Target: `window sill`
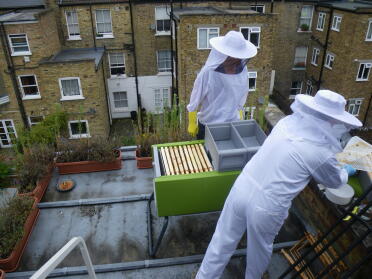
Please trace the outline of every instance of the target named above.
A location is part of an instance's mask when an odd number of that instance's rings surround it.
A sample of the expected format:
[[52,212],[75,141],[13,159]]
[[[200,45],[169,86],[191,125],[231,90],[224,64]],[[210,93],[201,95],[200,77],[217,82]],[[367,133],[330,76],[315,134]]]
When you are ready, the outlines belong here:
[[367,39],[364,41],[368,42],[372,42],[372,38],[371,39]]
[[41,99],[41,96],[40,95],[37,95],[33,96],[25,96],[21,99],[24,100],[32,100]]
[[83,39],[79,36],[80,37],[70,37],[66,40],[69,41],[76,41],[81,40]]
[[213,48],[197,48],[197,50],[211,50]]
[[256,89],[249,89],[248,92],[252,92],[256,91]]
[[96,39],[114,39],[114,38],[113,34],[109,35],[105,35],[98,37],[96,35]]
[[171,34],[170,30],[169,32],[157,32],[156,31],[155,36],[170,36]]
[[323,32],[325,30],[323,29],[317,29],[316,27],[316,31]]
[[340,30],[334,29],[331,28],[331,30],[336,32],[340,32]]
[[329,70],[332,70],[332,68],[326,65],[324,65],[324,69],[325,68]]
[[14,57],[17,56],[28,56],[33,54],[30,52],[15,52],[17,53],[13,53],[10,55]]
[[125,74],[123,75],[118,75],[110,76],[110,79],[123,79],[127,78],[127,75]]
[[297,70],[302,71],[306,70],[306,67],[293,67],[292,70]]
[[61,98],[60,101],[68,101],[79,100],[83,100],[86,98],[84,97],[76,97],[72,98]]
[[86,138],[90,138],[91,136],[87,134],[82,134],[84,135],[80,135],[70,136],[69,139],[77,139]]
[[311,65],[317,67],[319,65],[317,64],[311,63]]
[[357,82],[364,82],[368,81],[368,79],[356,79]]
[[172,75],[172,72],[170,71],[165,71],[163,72],[158,72],[157,76],[165,76]]
[[297,29],[297,33],[312,33],[312,31],[311,30],[307,31],[303,31],[299,29],[298,31]]

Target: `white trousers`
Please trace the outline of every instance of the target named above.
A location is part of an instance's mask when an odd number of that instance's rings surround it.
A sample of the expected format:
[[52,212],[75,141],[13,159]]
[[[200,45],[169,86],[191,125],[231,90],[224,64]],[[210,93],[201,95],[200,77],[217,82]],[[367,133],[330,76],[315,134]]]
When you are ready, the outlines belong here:
[[216,229],[195,279],[215,279],[220,278],[226,265],[229,261],[244,233],[247,229],[247,247],[246,264],[245,279],[260,279],[269,264],[272,252],[274,238],[279,231],[287,215],[287,209],[279,208],[274,206],[272,201],[265,196],[258,186],[248,182],[246,175],[240,175],[236,181],[227,198],[217,224]]

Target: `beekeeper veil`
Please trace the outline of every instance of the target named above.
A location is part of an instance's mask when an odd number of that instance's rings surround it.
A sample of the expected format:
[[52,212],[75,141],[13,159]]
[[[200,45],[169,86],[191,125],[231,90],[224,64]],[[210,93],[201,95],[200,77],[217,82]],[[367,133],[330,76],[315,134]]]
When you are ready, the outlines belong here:
[[292,138],[300,138],[307,140],[329,145],[334,153],[342,152],[342,148],[340,140],[342,136],[353,128],[362,126],[361,122],[356,118],[344,110],[346,102],[342,96],[334,92],[327,90],[319,90],[315,97],[301,94],[297,95],[295,100],[291,107],[293,113],[286,122],[287,135]]

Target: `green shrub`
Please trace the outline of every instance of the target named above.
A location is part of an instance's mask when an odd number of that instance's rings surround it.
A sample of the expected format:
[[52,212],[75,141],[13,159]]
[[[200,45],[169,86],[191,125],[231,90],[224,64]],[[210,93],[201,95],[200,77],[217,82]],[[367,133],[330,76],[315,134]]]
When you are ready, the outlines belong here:
[[23,237],[24,229],[24,225],[27,218],[31,211],[34,199],[28,196],[16,196],[8,202],[7,206],[3,208],[0,208],[0,258],[6,258],[9,256],[19,240]]
[[9,180],[9,176],[11,172],[11,166],[3,162],[0,162],[0,187],[7,186],[8,186]]

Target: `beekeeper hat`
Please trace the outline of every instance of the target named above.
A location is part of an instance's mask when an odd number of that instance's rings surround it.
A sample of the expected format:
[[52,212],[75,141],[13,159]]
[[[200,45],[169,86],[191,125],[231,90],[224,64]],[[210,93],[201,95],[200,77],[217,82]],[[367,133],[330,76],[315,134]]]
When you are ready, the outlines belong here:
[[250,42],[246,40],[241,32],[234,31],[230,31],[224,36],[222,36],[211,38],[209,42],[213,48],[222,53],[231,57],[242,59],[247,59],[253,57],[257,54],[257,49],[255,45]]
[[362,123],[353,115],[345,111],[346,100],[343,96],[339,94],[329,90],[319,90],[314,97],[308,95],[300,94],[296,95],[296,101],[300,104],[304,106],[303,109],[309,109],[314,112],[319,113],[354,127],[361,127]]

